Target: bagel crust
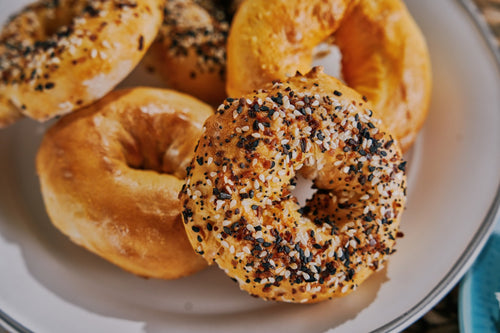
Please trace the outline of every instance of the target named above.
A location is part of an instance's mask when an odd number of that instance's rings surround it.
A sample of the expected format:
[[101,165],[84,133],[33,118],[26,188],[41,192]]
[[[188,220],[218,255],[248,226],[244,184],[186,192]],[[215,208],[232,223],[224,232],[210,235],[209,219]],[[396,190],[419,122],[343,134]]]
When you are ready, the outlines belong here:
[[[359,94],[315,68],[305,76],[298,75],[284,82],[277,82],[257,92],[238,99],[228,98],[205,124],[206,130],[199,142],[180,197],[184,206],[183,217],[187,233],[194,249],[208,261],[216,263],[247,292],[265,299],[292,302],[315,302],[350,293],[373,272],[380,268],[393,249],[401,215],[404,208],[406,183],[405,166],[398,143],[372,115],[371,107]],[[317,191],[302,208],[291,193],[298,173],[312,180]]]
[[140,276],[170,279],[186,276],[206,267],[206,261],[194,252],[187,238],[181,220],[181,206],[178,195],[184,182],[185,170],[193,155],[193,148],[199,136],[205,119],[213,113],[212,108],[189,96],[172,91],[148,88],[135,88],[128,90],[114,91],[93,105],[66,116],[56,123],[45,135],[38,152],[36,164],[45,206],[53,224],[74,242],[124,269]]
[[222,6],[219,1],[211,0],[164,0],[164,18],[157,37],[146,56],[146,64],[160,75],[171,88],[191,94],[213,105],[220,103],[226,96],[225,87],[226,65],[226,45],[231,14],[229,12],[231,8]]
[[23,115],[41,121],[67,113],[96,101],[111,90],[128,75],[140,60],[155,37],[161,21],[161,10],[158,0],[40,0],[25,8],[5,25],[0,33],[0,127],[13,123]]
[[425,120],[429,107],[431,91],[431,70],[430,59],[424,37],[401,0],[313,0],[309,1],[293,0],[253,0],[243,2],[233,20],[228,40],[227,89],[229,96],[239,96],[259,88],[275,79],[283,80],[297,71],[306,72],[310,70],[313,57],[313,50],[320,43],[333,37],[342,54],[342,76],[347,85],[368,98],[372,104],[376,116],[384,122],[389,130],[399,141],[404,152],[411,147]]

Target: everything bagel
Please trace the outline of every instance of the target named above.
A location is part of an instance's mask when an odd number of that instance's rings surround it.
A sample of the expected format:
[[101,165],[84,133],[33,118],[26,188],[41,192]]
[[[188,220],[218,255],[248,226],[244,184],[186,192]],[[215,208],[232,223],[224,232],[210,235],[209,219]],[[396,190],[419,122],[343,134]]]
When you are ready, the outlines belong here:
[[[188,237],[194,249],[210,262],[214,262],[249,293],[266,299],[291,302],[315,302],[350,293],[373,272],[380,268],[393,249],[401,215],[405,204],[405,164],[397,142],[372,115],[371,107],[360,95],[315,67],[309,74],[269,85],[263,89],[238,99],[229,98],[205,124],[206,129],[198,144],[180,197],[184,206],[183,217]],[[312,180],[317,191],[302,208],[291,193],[298,173]]]
[[307,72],[311,67],[313,49],[332,35],[342,54],[342,75],[348,85],[369,99],[373,106],[376,116],[381,119],[400,142],[403,152],[411,146],[426,117],[429,105],[431,85],[430,62],[425,39],[401,0],[330,0],[326,1],[276,0],[254,0],[243,2],[233,20],[228,40],[227,89],[229,96],[236,96],[250,92],[275,79],[285,79],[296,71]]
[[129,90],[114,91],[96,103],[62,118],[45,135],[39,150],[36,163],[45,205],[53,224],[76,243],[126,270],[141,276],[170,279],[186,276],[206,267],[206,262],[194,252],[186,236],[181,219],[181,206],[178,195],[184,182],[185,170],[193,155],[193,147],[201,133],[203,123],[213,112],[211,107],[189,96],[171,91],[147,88],[136,88]]
[[229,27],[231,7],[214,0],[165,0],[164,17],[158,36],[146,56],[146,63],[165,80],[170,87],[193,95],[211,104],[217,104],[226,97],[225,87],[226,65],[226,44]]
[[4,26],[0,34],[0,127],[8,125],[23,115],[41,121],[64,114],[93,102],[102,97],[117,85],[138,63],[155,37],[161,21],[161,11],[158,0],[40,0],[24,9]]

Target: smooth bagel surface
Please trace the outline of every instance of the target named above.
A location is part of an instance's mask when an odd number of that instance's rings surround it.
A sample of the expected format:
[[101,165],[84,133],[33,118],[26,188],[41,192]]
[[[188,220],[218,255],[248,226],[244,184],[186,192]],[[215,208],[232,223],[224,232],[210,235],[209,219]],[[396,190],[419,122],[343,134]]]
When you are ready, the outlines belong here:
[[73,241],[126,270],[141,276],[170,279],[186,276],[206,267],[206,262],[194,252],[186,236],[180,216],[182,208],[178,195],[184,182],[186,167],[193,155],[193,148],[200,134],[204,120],[213,113],[211,107],[189,96],[172,91],[148,88],[135,88],[112,92],[97,103],[62,118],[46,133],[38,152],[36,163],[44,201],[52,223]]

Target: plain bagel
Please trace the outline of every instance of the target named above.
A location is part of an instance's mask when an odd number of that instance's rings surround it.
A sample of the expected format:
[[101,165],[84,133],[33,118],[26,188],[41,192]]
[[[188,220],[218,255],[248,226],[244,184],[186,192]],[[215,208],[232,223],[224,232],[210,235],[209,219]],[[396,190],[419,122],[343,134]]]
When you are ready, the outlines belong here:
[[398,138],[404,152],[412,145],[426,117],[430,100],[431,82],[430,61],[424,37],[401,0],[329,0],[325,1],[277,0],[254,0],[243,2],[233,20],[228,40],[227,89],[229,96],[236,96],[250,92],[275,79],[284,79],[298,71],[304,73],[310,70],[314,48],[332,35],[342,54],[342,75],[349,86],[368,98],[372,104],[377,117],[386,123],[388,130]]
[[194,252],[186,236],[180,214],[182,209],[178,195],[184,182],[187,167],[193,155],[193,148],[201,132],[203,123],[213,112],[211,107],[187,95],[167,90],[147,88],[136,88],[129,90],[114,91],[96,103],[62,118],[45,134],[37,156],[36,164],[45,205],[53,224],[74,242],[128,271],[141,276],[170,279],[186,276],[206,267],[206,261]]

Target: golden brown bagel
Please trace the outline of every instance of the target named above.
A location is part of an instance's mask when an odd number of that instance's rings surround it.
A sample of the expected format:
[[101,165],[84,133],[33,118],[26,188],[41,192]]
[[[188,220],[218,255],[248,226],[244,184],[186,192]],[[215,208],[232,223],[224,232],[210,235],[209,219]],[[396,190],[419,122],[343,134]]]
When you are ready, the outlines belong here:
[[126,270],[141,276],[170,279],[182,277],[206,267],[206,262],[194,252],[186,237],[180,216],[181,206],[178,195],[184,181],[186,167],[193,155],[193,148],[200,134],[204,120],[213,113],[211,107],[189,96],[171,91],[147,88],[135,88],[111,93],[93,105],[64,117],[46,133],[37,156],[37,170],[47,211],[54,225],[73,241]]
[[[205,124],[206,130],[199,142],[180,197],[184,206],[183,217],[187,233],[194,249],[209,261],[215,262],[247,292],[266,299],[291,302],[315,302],[349,293],[382,265],[393,249],[401,215],[404,209],[406,180],[405,165],[398,144],[371,115],[370,107],[359,94],[316,68],[305,76],[297,76],[285,82],[266,86],[263,90],[235,99],[229,98]],[[318,190],[302,209],[291,192],[298,172],[311,179]]]
[[233,20],[228,41],[227,90],[231,97],[250,92],[275,79],[284,79],[296,71],[307,72],[311,67],[313,48],[332,35],[342,54],[342,74],[347,84],[370,100],[378,117],[387,124],[388,130],[398,138],[404,151],[411,146],[426,117],[430,98],[431,84],[430,61],[425,41],[419,29],[401,0],[329,0],[325,1],[275,0],[244,1]]
[[137,64],[155,37],[161,21],[161,11],[158,0],[58,0],[40,0],[24,9],[4,26],[0,34],[0,127],[8,125],[23,115],[42,121],[87,105],[102,97],[118,84]]
[[157,37],[146,57],[146,63],[165,80],[170,87],[193,95],[211,104],[217,104],[226,97],[225,87],[226,55],[226,44],[230,19],[229,9],[214,0],[164,0],[165,5],[163,22]]

